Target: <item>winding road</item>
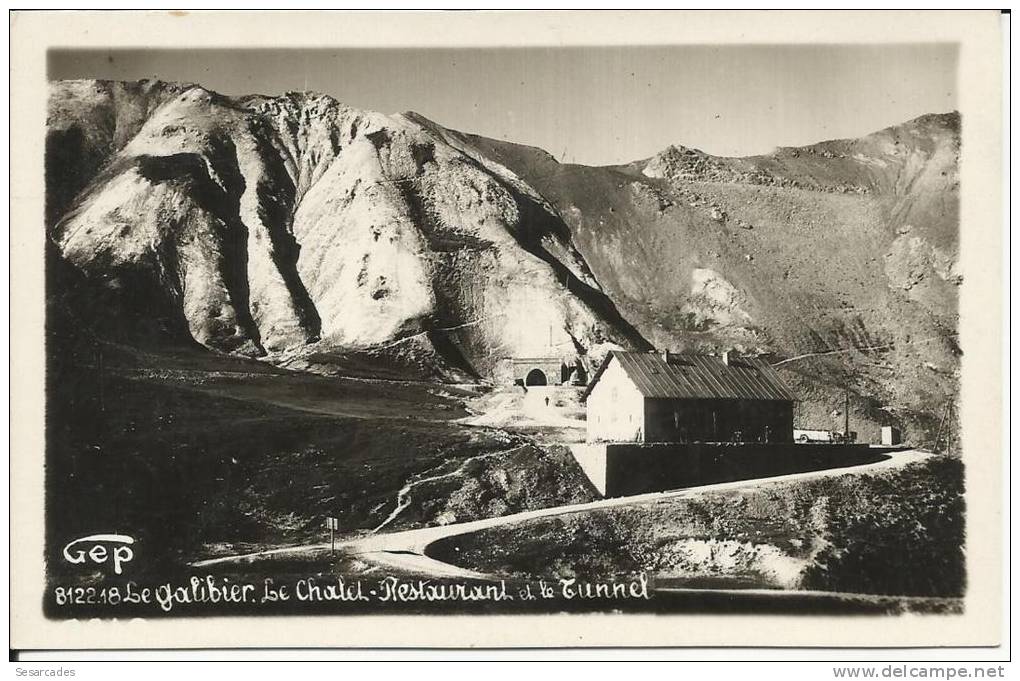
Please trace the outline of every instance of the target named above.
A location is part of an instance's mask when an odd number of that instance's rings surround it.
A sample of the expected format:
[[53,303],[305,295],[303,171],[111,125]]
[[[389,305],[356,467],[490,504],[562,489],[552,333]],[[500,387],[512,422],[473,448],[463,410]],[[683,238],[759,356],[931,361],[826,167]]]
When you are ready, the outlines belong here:
[[[678,490],[604,499],[598,501],[532,510],[499,517],[390,533],[372,534],[341,542],[336,545],[347,555],[354,555],[375,565],[426,577],[493,580],[497,577],[436,560],[426,555],[428,546],[438,541],[491,528],[516,524],[536,519],[602,509],[658,502],[663,500],[696,496],[705,493],[740,489],[780,482],[816,479],[845,474],[849,469],[863,472],[897,468],[931,457],[930,453],[920,450],[903,450],[885,453],[886,458],[878,462],[770,477],[711,484]],[[329,550],[329,543],[316,543],[196,561],[190,565],[197,567],[256,561],[264,557]]]

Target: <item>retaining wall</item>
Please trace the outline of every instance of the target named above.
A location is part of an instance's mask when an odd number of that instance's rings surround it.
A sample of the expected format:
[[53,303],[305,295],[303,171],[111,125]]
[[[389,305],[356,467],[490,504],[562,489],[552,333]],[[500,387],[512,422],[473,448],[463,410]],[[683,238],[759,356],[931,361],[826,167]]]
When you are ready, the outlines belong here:
[[669,490],[714,483],[780,475],[875,462],[885,458],[881,451],[866,445],[722,443],[585,444],[570,445],[575,459],[596,488],[606,497],[622,496]]

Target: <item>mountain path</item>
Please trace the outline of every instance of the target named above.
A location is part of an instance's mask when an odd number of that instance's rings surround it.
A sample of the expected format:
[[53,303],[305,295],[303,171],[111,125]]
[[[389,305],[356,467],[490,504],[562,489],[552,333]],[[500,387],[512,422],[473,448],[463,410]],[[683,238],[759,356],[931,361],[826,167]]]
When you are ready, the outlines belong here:
[[508,449],[492,452],[464,459],[456,469],[448,472],[410,480],[398,491],[395,508],[383,522],[371,531],[371,534],[375,534],[396,519],[399,515],[410,503],[410,494],[415,487],[422,484],[458,475],[464,472],[470,464],[488,458],[506,454],[523,448],[529,445],[519,445]]

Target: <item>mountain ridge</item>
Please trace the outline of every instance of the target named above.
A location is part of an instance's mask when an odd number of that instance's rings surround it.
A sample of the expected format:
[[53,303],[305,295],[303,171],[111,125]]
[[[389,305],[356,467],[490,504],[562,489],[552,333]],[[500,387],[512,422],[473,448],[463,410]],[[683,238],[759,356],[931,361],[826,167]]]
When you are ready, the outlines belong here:
[[47,224],[57,251],[105,296],[142,300],[115,327],[128,337],[139,310],[157,311],[167,328],[214,350],[268,357],[292,368],[324,372],[342,356],[383,358],[419,375],[450,379],[499,376],[504,357],[558,353],[592,365],[611,347],[714,351],[727,347],[786,358],[818,352],[791,376],[818,406],[811,418],[821,419],[840,382],[869,397],[869,411],[891,406],[922,427],[930,427],[932,408],[955,395],[959,350],[955,343],[957,269],[959,114],[931,114],[851,140],[831,140],[761,156],[725,159],[673,144],[648,159],[602,168],[562,163],[544,150],[450,130],[414,112],[388,115],[347,107],[326,94],[224,97],[196,85],[65,80],[51,85],[47,146]]
[[[576,353],[576,339],[584,337],[586,346],[616,339],[642,344],[599,291],[545,200],[505,169],[468,150],[450,147],[440,126],[346,107],[330,97],[290,94],[280,98],[224,98],[200,87],[171,86],[167,96],[153,85],[159,102],[121,147],[108,143],[109,155],[50,231],[64,258],[102,278],[114,270],[151,269],[195,341],[214,349],[258,355],[283,351],[321,341],[335,347],[363,349],[407,337],[434,361],[465,369],[458,351],[444,358],[436,343],[419,341],[438,329],[460,326],[463,340],[480,346],[470,365],[491,363],[497,346],[510,345],[505,354],[535,354],[527,338],[507,339],[506,324],[493,319],[492,308],[512,306],[516,319],[543,313],[552,341]],[[96,102],[81,95],[86,83],[54,86],[64,120],[50,120],[52,140],[96,116],[66,116],[78,97],[92,114]],[[107,90],[115,110],[123,87],[100,83],[94,87],[101,103]],[[80,139],[118,140],[118,136],[78,133]],[[470,325],[488,316],[484,333],[474,334]],[[477,298],[498,297],[502,305],[481,304]],[[566,286],[574,286],[574,295],[552,295]],[[117,111],[100,122],[122,118]]]

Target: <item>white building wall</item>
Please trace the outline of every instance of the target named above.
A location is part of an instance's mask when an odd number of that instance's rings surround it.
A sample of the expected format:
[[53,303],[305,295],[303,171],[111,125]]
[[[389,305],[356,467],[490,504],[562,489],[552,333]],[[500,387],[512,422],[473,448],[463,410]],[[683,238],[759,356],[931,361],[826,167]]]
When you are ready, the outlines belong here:
[[605,495],[607,488],[607,445],[591,443],[572,443],[568,445],[575,459],[585,474],[601,495]]
[[644,397],[626,374],[614,356],[587,398],[587,437],[588,441],[633,442],[644,442]]

